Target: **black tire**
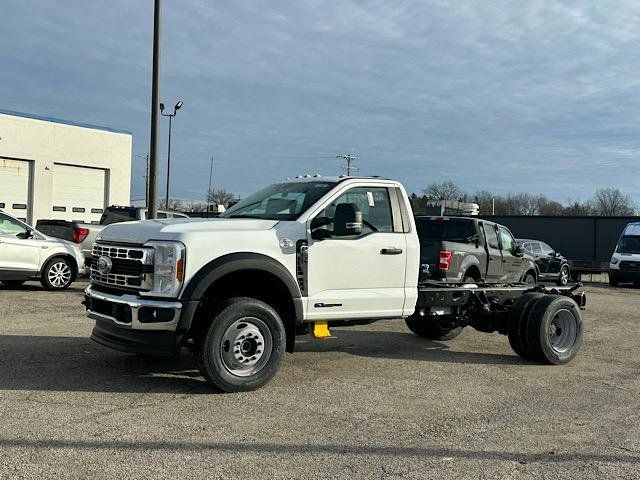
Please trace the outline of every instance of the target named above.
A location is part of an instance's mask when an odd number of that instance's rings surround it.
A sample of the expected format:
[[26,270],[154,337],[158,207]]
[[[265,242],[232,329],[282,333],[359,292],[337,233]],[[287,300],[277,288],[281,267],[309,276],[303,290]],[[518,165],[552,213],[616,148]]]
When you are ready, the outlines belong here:
[[405,319],[408,328],[416,335],[434,340],[438,340],[445,341],[454,339],[462,332],[463,326],[456,327],[451,325],[452,317],[441,317],[429,318],[415,314]]
[[9,289],[18,289],[23,285],[25,281],[23,280],[4,280],[0,282],[4,285]]
[[526,293],[518,299],[509,313],[508,335],[509,343],[516,354],[527,360],[533,360],[527,341],[527,325],[528,319],[533,307],[540,298],[545,296],[541,293]]
[[477,283],[478,281],[477,279],[470,275],[467,274],[464,276],[463,283],[468,284],[470,283],[471,284]]
[[74,262],[64,257],[56,257],[49,260],[45,265],[41,274],[41,283],[46,290],[63,290],[68,288],[73,282],[75,280],[77,268]]
[[524,284],[532,287],[536,285],[537,283],[536,276],[535,274],[531,272],[527,272],[524,276],[523,278],[523,282]]
[[613,287],[617,287],[619,284],[619,283],[618,279],[614,277],[609,274],[609,285]]
[[570,270],[568,265],[563,265],[558,275],[558,280],[557,278],[556,284],[559,286],[566,286],[569,282],[569,278],[570,280],[571,276]]
[[283,357],[286,345],[286,332],[281,318],[273,308],[264,302],[249,297],[238,297],[229,300],[222,305],[209,321],[200,330],[195,341],[195,355],[198,368],[206,380],[215,387],[224,392],[238,392],[255,390],[266,384],[276,373]]
[[582,317],[578,305],[570,298],[558,295],[547,295],[536,302],[529,316],[527,323],[527,344],[533,360],[544,363],[557,365],[567,363],[575,357],[582,343],[583,333],[583,326]]

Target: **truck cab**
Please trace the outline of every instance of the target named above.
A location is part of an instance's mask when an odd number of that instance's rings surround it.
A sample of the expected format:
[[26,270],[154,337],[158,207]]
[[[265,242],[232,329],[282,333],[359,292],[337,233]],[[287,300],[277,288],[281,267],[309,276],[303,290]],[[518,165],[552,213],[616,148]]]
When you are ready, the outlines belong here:
[[328,321],[366,322],[379,319],[407,317],[414,313],[418,294],[419,244],[407,194],[400,183],[380,178],[329,177],[307,176],[274,184],[244,199],[215,219],[154,220],[107,225],[100,233],[92,250],[91,283],[86,292],[87,315],[97,321],[91,337],[99,343],[123,351],[169,355],[177,353],[185,343],[192,346],[204,377],[225,391],[257,388],[272,376],[284,349],[292,351],[296,333],[307,331],[309,322]]
[[609,271],[609,281],[611,286],[617,286],[621,282],[633,282],[636,286],[640,285],[640,222],[635,222],[627,224],[621,235],[610,260]]

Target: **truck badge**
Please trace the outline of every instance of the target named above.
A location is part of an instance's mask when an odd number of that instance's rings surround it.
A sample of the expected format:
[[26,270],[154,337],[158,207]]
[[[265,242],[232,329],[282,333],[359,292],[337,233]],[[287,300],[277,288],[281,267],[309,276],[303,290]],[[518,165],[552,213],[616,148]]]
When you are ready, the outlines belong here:
[[97,268],[100,273],[104,275],[105,275],[111,272],[113,264],[111,258],[107,256],[102,256],[98,258],[97,263]]

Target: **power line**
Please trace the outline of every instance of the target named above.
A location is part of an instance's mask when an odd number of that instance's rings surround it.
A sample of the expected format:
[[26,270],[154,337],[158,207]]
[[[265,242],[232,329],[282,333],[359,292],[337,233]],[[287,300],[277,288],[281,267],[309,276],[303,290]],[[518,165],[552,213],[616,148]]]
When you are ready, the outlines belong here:
[[358,157],[354,155],[350,154],[344,154],[340,155],[337,155],[336,158],[339,158],[345,160],[346,164],[342,166],[346,173],[347,176],[351,176],[351,172],[354,171],[359,171],[359,168],[353,165],[352,164],[354,160],[358,159]]

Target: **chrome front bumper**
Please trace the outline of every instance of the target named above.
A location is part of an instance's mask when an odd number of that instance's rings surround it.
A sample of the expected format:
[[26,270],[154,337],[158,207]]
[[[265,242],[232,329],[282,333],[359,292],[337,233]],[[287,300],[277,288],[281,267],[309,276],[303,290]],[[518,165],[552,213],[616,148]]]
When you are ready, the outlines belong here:
[[[109,321],[125,329],[167,331],[174,332],[178,325],[183,307],[183,303],[172,301],[146,300],[132,294],[115,295],[96,291],[90,286],[85,289],[85,304],[88,317],[95,320]],[[160,312],[164,315],[168,315],[165,321],[148,321],[149,317],[153,318],[153,312]],[[122,307],[130,309],[130,322],[128,315],[118,315]]]

